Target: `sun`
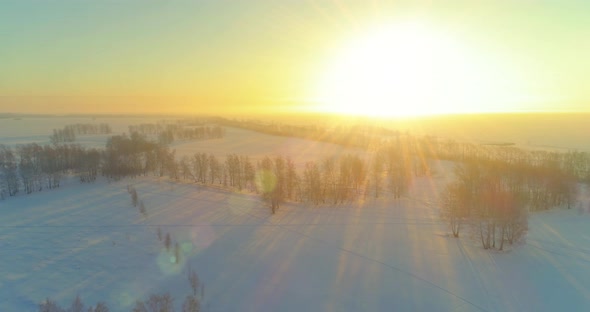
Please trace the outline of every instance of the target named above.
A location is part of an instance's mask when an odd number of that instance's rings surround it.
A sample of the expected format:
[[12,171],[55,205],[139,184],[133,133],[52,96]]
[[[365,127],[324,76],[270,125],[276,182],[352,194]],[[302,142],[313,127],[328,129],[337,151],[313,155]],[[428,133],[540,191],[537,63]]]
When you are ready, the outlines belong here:
[[482,109],[482,97],[490,102],[497,99],[497,93],[493,89],[502,78],[502,74],[494,72],[493,68],[486,68],[469,54],[468,50],[451,36],[422,22],[404,21],[378,26],[345,44],[321,71],[319,81],[315,82],[312,96],[316,111],[355,115],[397,117],[465,112]]

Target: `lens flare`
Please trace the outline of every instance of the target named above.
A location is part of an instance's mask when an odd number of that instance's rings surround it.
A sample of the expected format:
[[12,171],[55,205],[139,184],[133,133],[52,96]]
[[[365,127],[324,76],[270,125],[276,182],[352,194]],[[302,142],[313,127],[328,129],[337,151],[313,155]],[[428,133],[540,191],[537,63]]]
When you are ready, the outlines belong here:
[[274,189],[276,185],[277,179],[274,173],[273,172],[268,170],[262,169],[263,170],[258,170],[256,173],[256,182],[257,188],[261,191],[265,193],[270,192]]

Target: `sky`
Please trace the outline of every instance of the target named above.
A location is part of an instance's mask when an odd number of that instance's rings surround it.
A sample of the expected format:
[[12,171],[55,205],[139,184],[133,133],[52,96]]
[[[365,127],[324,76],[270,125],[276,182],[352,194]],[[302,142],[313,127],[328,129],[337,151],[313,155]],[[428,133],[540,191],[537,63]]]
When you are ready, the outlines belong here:
[[[0,112],[35,113],[214,113],[222,112],[290,110],[317,105],[321,81],[336,60],[342,59],[351,42],[360,42],[374,29],[404,20],[412,20],[424,25],[431,37],[442,34],[463,52],[460,60],[469,59],[480,72],[453,76],[456,89],[480,90],[480,86],[493,85],[483,91],[474,92],[462,109],[478,111],[478,104],[473,103],[479,97],[489,110],[520,111],[577,111],[590,109],[590,80],[586,78],[590,70],[590,24],[587,18],[590,13],[590,1],[562,0],[463,1],[303,0],[232,0],[0,0]],[[340,78],[332,78],[330,84],[346,96],[347,84],[338,85]],[[437,56],[437,45],[426,47],[426,57]],[[347,64],[336,64],[335,73],[348,72]],[[446,68],[440,74],[443,80],[454,70]],[[355,61],[362,64],[372,58],[366,55]],[[438,56],[438,62],[445,63],[446,59]],[[430,103],[424,111],[438,104]],[[419,93],[421,86],[413,86]]]

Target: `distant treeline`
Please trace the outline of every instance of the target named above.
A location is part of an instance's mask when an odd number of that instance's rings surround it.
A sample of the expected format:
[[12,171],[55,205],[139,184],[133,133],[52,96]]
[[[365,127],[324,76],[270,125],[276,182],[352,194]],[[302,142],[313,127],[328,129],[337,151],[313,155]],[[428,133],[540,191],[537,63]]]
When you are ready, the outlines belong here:
[[111,134],[112,131],[111,126],[105,123],[95,124],[79,124],[67,125],[62,129],[54,129],[53,133],[50,137],[50,141],[54,144],[65,143],[70,143],[75,141],[77,135]]
[[[329,130],[316,126],[291,126],[271,123],[267,124],[255,121],[224,120],[225,124],[276,135],[290,135],[312,139],[323,136],[330,138],[327,132],[339,132],[344,134],[357,133],[356,137],[351,135],[349,140],[318,139],[318,140],[349,146],[365,147],[368,151],[373,151],[375,160],[371,162],[373,177],[369,181],[378,186],[381,178],[379,166],[384,166],[383,158],[384,151],[391,155],[397,155],[388,164],[402,165],[404,170],[386,170],[397,174],[397,179],[402,181],[409,176],[408,171],[424,172],[428,170],[428,160],[433,159],[448,160],[463,164],[468,163],[487,168],[492,167],[501,172],[509,174],[525,188],[526,208],[531,211],[544,210],[558,206],[573,207],[578,189],[578,183],[590,183],[590,153],[576,151],[562,152],[539,150],[527,150],[509,145],[483,145],[438,138],[434,136],[414,136],[408,133],[383,129],[378,127],[342,126],[338,129]],[[389,179],[395,178],[396,174],[388,174]],[[378,194],[380,187],[375,187],[374,192]],[[372,137],[366,140],[360,139],[364,137]],[[403,186],[408,183],[396,183]]]
[[[178,123],[165,126],[149,125],[137,126],[142,132],[135,131],[128,135],[117,135],[109,138],[104,149],[88,149],[72,144],[45,145],[29,144],[12,149],[4,146],[0,148],[0,193],[3,197],[16,195],[21,190],[26,193],[59,186],[62,176],[68,174],[78,175],[82,182],[94,181],[99,174],[111,179],[150,174],[239,189],[245,189],[260,193],[275,207],[283,200],[294,200],[316,204],[345,202],[361,195],[373,194],[377,197],[384,192],[389,192],[397,198],[405,193],[413,177],[428,174],[430,159],[442,159],[488,167],[492,165],[517,178],[527,191],[527,205],[529,210],[542,210],[567,204],[570,208],[579,183],[590,181],[590,155],[582,152],[569,152],[529,151],[510,146],[479,145],[439,139],[434,137],[418,137],[397,132],[383,132],[373,136],[381,138],[381,142],[367,149],[367,157],[352,155],[309,162],[297,171],[289,156],[269,156],[254,164],[247,156],[231,154],[222,159],[206,153],[199,153],[179,160],[163,140],[149,139],[148,134],[172,132],[182,133],[182,125]],[[218,126],[192,125],[194,134],[216,136],[223,135],[224,130]]]
[[193,124],[199,124],[195,121],[186,121],[180,120],[175,123],[148,123],[129,126],[129,133],[136,133],[157,138],[158,142],[165,144],[169,144],[176,140],[200,140],[221,138],[225,136],[225,130],[223,127],[216,125],[211,126],[201,125],[196,126]]
[[380,142],[382,135],[391,135],[398,132],[379,127],[343,126],[332,128],[320,125],[292,125],[277,123],[267,123],[255,120],[241,120],[218,118],[216,122],[223,125],[245,129],[267,134],[292,137],[297,137],[317,141],[336,144],[348,147],[368,148]]
[[454,161],[458,164],[468,164],[473,167],[489,172],[494,171],[498,174],[502,173],[512,181],[517,180],[519,185],[526,188],[527,206],[532,211],[548,209],[552,207],[567,205],[571,209],[578,189],[578,183],[590,183],[590,154],[582,152],[556,152],[537,150],[526,150],[511,146],[503,146],[483,145],[446,140],[442,140],[432,137],[415,137],[408,135],[398,137],[390,142],[402,142],[396,144],[408,153],[422,159],[437,159]]
[[144,135],[134,132],[130,135],[117,135],[109,138],[104,149],[88,149],[75,144],[39,145],[34,143],[20,146],[15,149],[0,145],[0,193],[2,197],[13,196],[21,191],[27,194],[37,191],[59,187],[64,175],[78,175],[81,182],[92,182],[100,174],[111,180],[142,175],[166,176],[177,180],[181,179],[240,190],[245,189],[261,194],[276,209],[285,199],[316,204],[329,203],[341,203],[371,192],[377,197],[389,185],[391,191],[398,196],[406,190],[411,176],[410,159],[402,154],[401,149],[385,148],[368,162],[357,155],[348,155],[338,158],[327,158],[318,162],[310,161],[299,171],[289,156],[267,156],[254,164],[247,156],[231,154],[221,160],[211,154],[199,153],[177,160],[173,151],[163,144],[150,140]]
[[334,128],[316,125],[299,126],[276,123],[267,123],[255,120],[241,120],[218,118],[216,122],[229,126],[242,128],[264,133],[276,135],[298,137],[337,144],[349,147],[358,147],[373,151],[392,142],[405,149],[410,155],[425,158],[458,161],[495,161],[507,164],[535,168],[549,168],[574,177],[580,182],[590,183],[590,153],[577,151],[562,152],[539,150],[525,150],[509,144],[477,144],[441,138],[432,135],[416,136],[409,133],[376,126],[344,125]]

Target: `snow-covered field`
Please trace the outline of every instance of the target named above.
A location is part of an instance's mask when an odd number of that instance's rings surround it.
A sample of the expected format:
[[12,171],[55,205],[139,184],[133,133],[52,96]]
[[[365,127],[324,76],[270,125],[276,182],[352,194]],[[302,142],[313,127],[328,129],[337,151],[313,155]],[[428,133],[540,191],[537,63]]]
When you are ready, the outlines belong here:
[[[149,294],[170,291],[178,308],[189,291],[186,273],[190,264],[205,285],[205,311],[589,311],[590,305],[590,212],[577,209],[538,213],[530,217],[530,230],[525,242],[504,252],[484,251],[476,239],[466,235],[458,239],[448,237],[447,226],[439,220],[436,199],[437,190],[448,177],[449,163],[436,163],[435,176],[416,180],[408,196],[400,200],[366,198],[345,206],[309,206],[288,202],[273,216],[255,194],[242,194],[185,183],[175,183],[150,177],[125,180],[109,183],[102,179],[91,185],[69,181],[61,188],[0,201],[0,311],[36,311],[36,304],[48,296],[67,306],[78,293],[87,304],[106,301],[112,311],[130,311],[136,299],[145,299]],[[176,144],[177,153],[210,152],[220,156],[232,153],[257,156],[277,154],[290,155],[299,163],[319,157],[353,151],[332,145],[264,135],[242,130],[231,130],[225,139]],[[182,250],[179,263],[174,263],[157,236],[158,229],[170,235]],[[127,189],[128,184],[134,185],[147,210],[146,218],[132,205]],[[7,136],[0,143],[11,142],[15,136]]]

